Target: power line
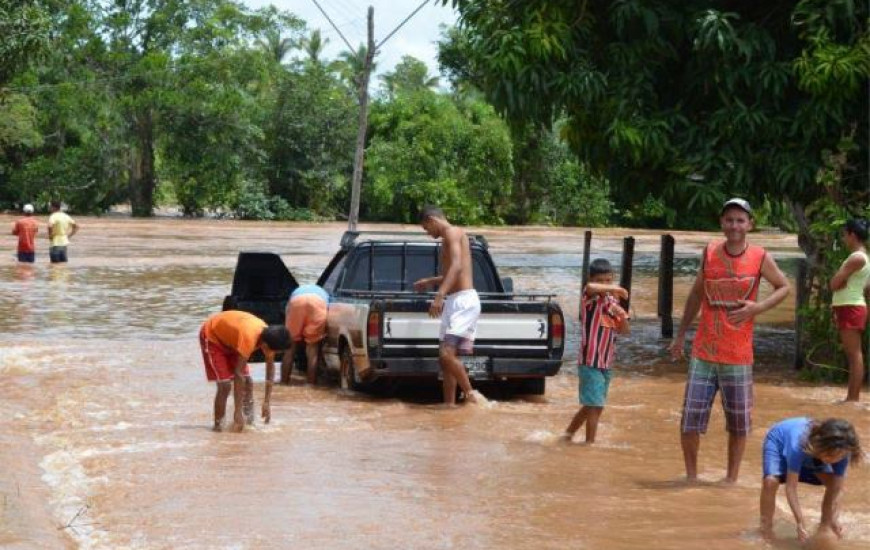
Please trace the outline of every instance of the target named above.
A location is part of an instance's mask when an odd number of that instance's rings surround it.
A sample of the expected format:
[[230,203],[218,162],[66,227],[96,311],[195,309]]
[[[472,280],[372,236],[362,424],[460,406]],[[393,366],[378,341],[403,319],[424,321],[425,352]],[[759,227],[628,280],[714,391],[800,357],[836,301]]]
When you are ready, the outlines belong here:
[[427,4],[430,0],[423,0],[419,6],[413,11],[392,31],[383,39],[376,45],[376,50],[380,49],[381,46],[388,40],[397,32]]
[[312,1],[336,31],[345,43],[350,51],[355,51],[353,47],[338,27],[326,12],[321,6],[318,0],[312,0]]

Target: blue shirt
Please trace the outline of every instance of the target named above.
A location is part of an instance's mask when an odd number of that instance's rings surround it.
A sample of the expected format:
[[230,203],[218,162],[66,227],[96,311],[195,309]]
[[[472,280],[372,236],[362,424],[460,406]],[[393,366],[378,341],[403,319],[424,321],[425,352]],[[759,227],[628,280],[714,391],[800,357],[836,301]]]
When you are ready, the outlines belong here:
[[837,462],[829,465],[823,463],[819,460],[814,458],[803,450],[809,430],[811,419],[804,417],[798,417],[781,421],[773,426],[769,431],[767,437],[776,444],[781,458],[785,459],[787,472],[800,473],[802,468],[812,471],[820,471],[830,473],[839,476],[843,476],[847,468],[849,460],[848,456]]
[[321,298],[324,302],[329,303],[329,294],[321,287],[315,284],[306,284],[298,287],[292,292],[290,297],[291,299],[298,296],[312,294],[316,295]]

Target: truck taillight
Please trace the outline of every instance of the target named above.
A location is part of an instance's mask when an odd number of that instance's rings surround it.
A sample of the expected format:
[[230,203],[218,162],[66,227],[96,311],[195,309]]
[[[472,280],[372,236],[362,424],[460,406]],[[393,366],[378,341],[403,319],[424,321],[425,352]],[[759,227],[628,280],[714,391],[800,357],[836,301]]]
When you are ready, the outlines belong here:
[[367,331],[367,342],[369,350],[378,347],[380,336],[380,313],[376,311],[371,311],[368,316]]
[[564,326],[562,316],[557,312],[553,311],[550,314],[551,343],[552,349],[559,349],[563,347],[564,335]]

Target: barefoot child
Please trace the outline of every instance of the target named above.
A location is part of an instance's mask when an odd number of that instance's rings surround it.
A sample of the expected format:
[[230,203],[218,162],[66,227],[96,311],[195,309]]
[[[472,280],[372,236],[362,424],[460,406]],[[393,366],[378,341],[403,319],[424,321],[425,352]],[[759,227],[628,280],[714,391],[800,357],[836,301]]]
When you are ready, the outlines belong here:
[[830,530],[838,537],[842,536],[842,527],[839,522],[838,500],[843,487],[845,473],[850,461],[857,463],[861,458],[862,453],[859,440],[853,426],[846,420],[833,418],[822,421],[799,417],[781,421],[773,426],[768,432],[763,445],[763,481],[760,499],[761,526],[763,535],[767,538],[771,538],[775,505],[775,497],[780,484],[785,483],[787,499],[795,519],[798,539],[803,543],[808,537],[808,532],[797,494],[798,482],[825,486],[819,529],[820,533]]
[[586,443],[594,443],[599,419],[605,406],[611,378],[611,366],[614,354],[614,342],[617,332],[626,335],[629,331],[628,315],[619,304],[618,299],[628,299],[628,292],[620,286],[613,284],[613,271],[610,263],[604,259],[596,259],[590,264],[589,281],[583,290],[581,298],[581,311],[582,337],[578,369],[580,384],[580,399],[581,407],[567,428],[563,439],[570,441],[581,426],[586,422]]

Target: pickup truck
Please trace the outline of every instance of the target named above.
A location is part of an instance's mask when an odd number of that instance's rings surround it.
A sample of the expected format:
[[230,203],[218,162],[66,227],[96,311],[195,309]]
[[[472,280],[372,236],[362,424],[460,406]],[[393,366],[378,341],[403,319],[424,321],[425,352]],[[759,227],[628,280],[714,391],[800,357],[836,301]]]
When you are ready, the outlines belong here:
[[[394,380],[413,377],[437,380],[441,373],[438,361],[438,336],[440,320],[430,318],[427,311],[435,294],[414,292],[413,281],[439,273],[440,244],[424,234],[404,233],[390,239],[383,233],[346,232],[342,238],[339,249],[317,281],[330,295],[326,338],[322,347],[325,368],[340,378],[342,386],[355,390],[373,390]],[[564,344],[564,318],[560,306],[548,294],[521,294],[514,291],[511,279],[501,279],[489,253],[488,244],[482,236],[472,236],[470,240],[473,269],[473,283],[481,298],[481,311],[473,355],[461,357],[472,381],[500,384],[517,393],[544,394],[546,377],[555,375],[561,367]],[[242,252],[239,256],[231,295],[225,299],[224,309],[243,309],[256,314],[268,322],[281,322],[289,293],[298,285],[281,259],[275,254]]]

